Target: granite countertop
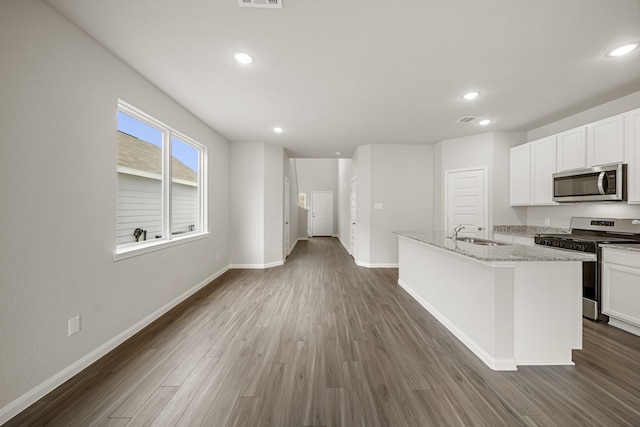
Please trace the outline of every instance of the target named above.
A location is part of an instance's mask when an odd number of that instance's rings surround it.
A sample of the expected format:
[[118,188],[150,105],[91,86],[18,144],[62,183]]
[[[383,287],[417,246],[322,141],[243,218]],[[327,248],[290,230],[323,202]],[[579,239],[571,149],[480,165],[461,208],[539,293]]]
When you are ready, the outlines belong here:
[[610,248],[627,251],[634,252],[640,252],[640,244],[601,244],[598,246],[603,247]]
[[485,262],[536,262],[567,261],[596,261],[595,254],[584,253],[552,248],[544,246],[528,246],[516,244],[506,244],[495,246],[486,246],[460,241],[454,241],[443,232],[397,231],[393,233],[405,237],[452,252]]
[[496,225],[492,228],[494,233],[508,234],[521,236],[528,237],[533,237],[538,234],[567,234],[572,231],[569,229],[548,227],[544,226],[536,226],[514,225]]

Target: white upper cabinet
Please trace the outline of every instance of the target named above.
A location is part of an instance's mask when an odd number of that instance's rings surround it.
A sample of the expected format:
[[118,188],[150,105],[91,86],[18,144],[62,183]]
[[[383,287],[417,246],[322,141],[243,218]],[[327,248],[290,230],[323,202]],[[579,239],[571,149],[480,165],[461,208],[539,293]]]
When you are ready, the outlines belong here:
[[553,174],[556,170],[556,135],[511,148],[510,157],[510,206],[557,205],[553,200]]
[[618,115],[587,125],[587,166],[594,166],[615,163],[619,163],[624,161],[624,115]]
[[629,203],[640,203],[640,113],[640,108],[629,112],[625,114],[625,161],[627,164],[627,197]]
[[531,171],[530,166],[531,162],[530,151],[531,144],[525,144],[511,148],[510,153],[510,206],[527,206],[531,204],[531,194],[530,190],[531,184]]
[[577,128],[557,134],[557,171],[561,171],[586,167],[587,165],[587,149],[586,126]]
[[554,205],[558,203],[553,201],[553,175],[556,171],[556,135],[543,139],[531,142],[531,205]]

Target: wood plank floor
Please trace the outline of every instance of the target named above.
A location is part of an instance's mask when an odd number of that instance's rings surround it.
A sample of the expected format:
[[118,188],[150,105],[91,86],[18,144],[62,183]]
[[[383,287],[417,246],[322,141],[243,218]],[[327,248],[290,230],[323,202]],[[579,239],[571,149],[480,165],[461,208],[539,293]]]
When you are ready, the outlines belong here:
[[522,367],[516,372],[492,372],[397,285],[397,269],[369,269],[357,267],[335,238],[315,238],[298,244],[285,266],[264,270],[232,270],[73,379],[58,388],[5,425],[16,426],[416,426],[640,426],[640,338],[602,324],[585,321],[584,349],[574,353],[575,367]]

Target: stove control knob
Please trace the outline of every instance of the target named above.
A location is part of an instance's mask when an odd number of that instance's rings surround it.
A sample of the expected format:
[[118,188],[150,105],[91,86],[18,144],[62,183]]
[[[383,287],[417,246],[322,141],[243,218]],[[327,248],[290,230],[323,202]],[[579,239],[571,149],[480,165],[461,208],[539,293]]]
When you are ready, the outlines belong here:
[[559,242],[558,245],[559,248],[565,248],[566,242],[562,241],[563,242]]

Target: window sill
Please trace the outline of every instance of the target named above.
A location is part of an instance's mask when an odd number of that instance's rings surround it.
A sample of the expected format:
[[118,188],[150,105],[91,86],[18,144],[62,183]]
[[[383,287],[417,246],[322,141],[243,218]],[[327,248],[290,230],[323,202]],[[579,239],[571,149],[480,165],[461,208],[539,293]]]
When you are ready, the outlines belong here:
[[145,242],[138,245],[117,248],[113,255],[114,261],[118,261],[161,250],[167,248],[206,238],[210,235],[210,231],[205,233],[191,234],[186,236],[176,237],[169,241],[165,240],[157,241]]

